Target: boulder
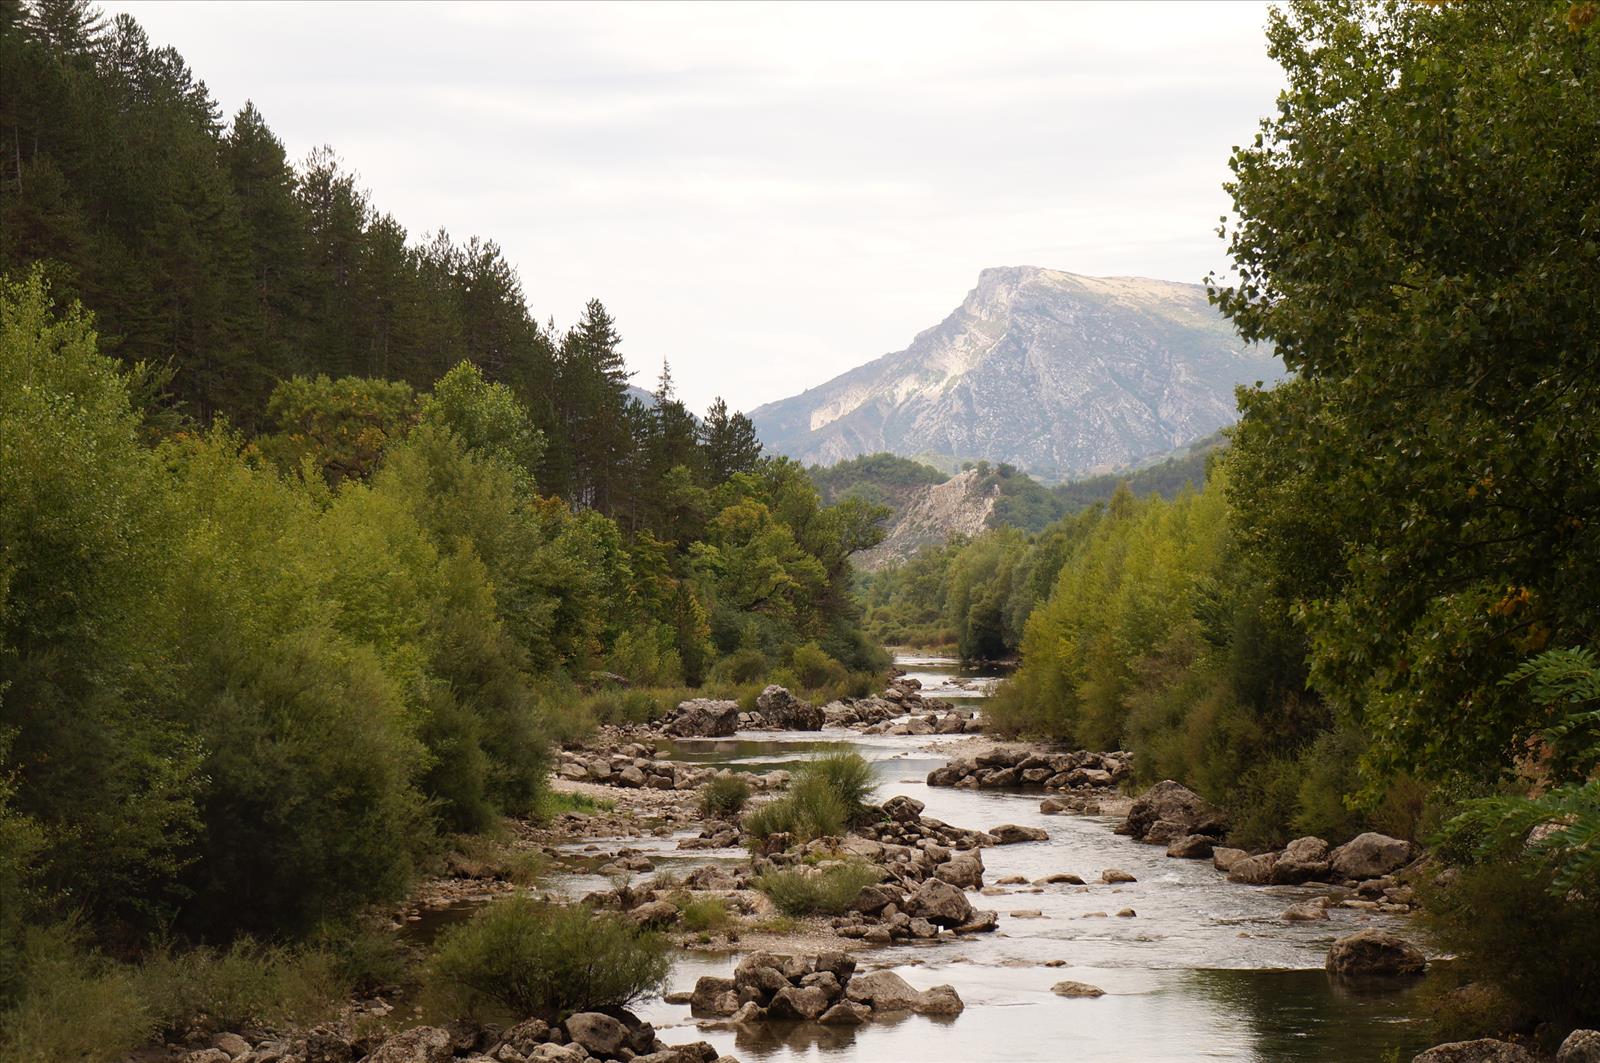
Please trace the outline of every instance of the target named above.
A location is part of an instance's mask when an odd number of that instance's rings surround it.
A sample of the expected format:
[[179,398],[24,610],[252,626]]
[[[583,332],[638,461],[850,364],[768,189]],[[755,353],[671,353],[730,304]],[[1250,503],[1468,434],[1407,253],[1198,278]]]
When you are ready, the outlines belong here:
[[608,1015],[594,1012],[580,1012],[567,1018],[563,1025],[568,1042],[581,1047],[591,1055],[603,1058],[614,1057],[627,1044],[629,1031],[619,1020]]
[[1110,868],[1102,871],[1100,878],[1101,883],[1108,884],[1129,883],[1137,881],[1136,877],[1125,870],[1114,868]]
[[737,701],[699,698],[684,701],[680,703],[673,717],[664,728],[666,734],[681,737],[726,737],[734,734],[738,726],[739,708]]
[[548,1039],[551,1031],[550,1025],[543,1020],[534,1018],[525,1020],[514,1025],[505,1031],[501,1036],[499,1044],[510,1048],[520,1054],[526,1055],[537,1045],[545,1043]]
[[628,918],[636,927],[652,929],[666,928],[676,924],[681,918],[682,914],[677,906],[667,900],[646,902],[626,912]]
[[816,1019],[830,1007],[829,995],[819,986],[795,987],[791,986],[778,991],[766,1006],[769,1020],[810,1021]]
[[870,1015],[870,1009],[864,1005],[846,1000],[834,1005],[818,1017],[817,1021],[823,1025],[859,1025],[867,1020]]
[[896,822],[908,824],[914,824],[918,822],[925,807],[923,803],[907,796],[899,795],[889,799],[882,807],[883,812]]
[[882,911],[887,905],[900,903],[904,898],[904,893],[894,886],[879,884],[873,884],[863,887],[849,907],[853,911],[868,915],[874,915]]
[[961,925],[954,928],[954,932],[958,934],[966,934],[992,932],[998,928],[998,912],[987,911],[975,911],[970,919]]
[[1412,1063],[1537,1063],[1536,1058],[1520,1046],[1500,1040],[1486,1038],[1475,1040],[1442,1044],[1414,1056]]
[[[1226,817],[1222,811],[1183,785],[1172,780],[1163,780],[1153,786],[1134,801],[1119,831],[1140,840],[1147,840],[1152,828],[1159,821],[1182,828],[1180,834],[1201,834],[1220,837],[1226,831]],[[1170,834],[1166,840],[1178,835]]]
[[935,868],[933,873],[935,877],[962,889],[982,889],[984,869],[983,863],[974,850],[971,854],[963,854],[955,856]]
[[216,1036],[213,1041],[214,1046],[224,1052],[233,1060],[249,1054],[252,1050],[250,1045],[245,1039],[234,1033],[226,1032]]
[[208,1047],[188,1052],[181,1057],[181,1063],[231,1063],[232,1057],[222,1049],[213,1047]]
[[576,1045],[545,1043],[534,1047],[526,1055],[527,1063],[588,1063],[591,1058],[585,1050]]
[[1228,881],[1242,884],[1263,885],[1272,883],[1272,870],[1279,857],[1277,853],[1269,852],[1236,860],[1230,867],[1227,874]]
[[1235,864],[1249,858],[1250,854],[1246,850],[1226,847],[1215,847],[1211,853],[1214,867],[1218,870],[1224,872],[1229,872]]
[[945,984],[931,987],[922,993],[920,1001],[915,1009],[918,1014],[926,1016],[955,1016],[964,1011],[964,1003],[952,985]]
[[1073,873],[1059,872],[1046,876],[1035,883],[1036,885],[1055,884],[1065,884],[1081,886],[1086,884],[1080,876]]
[[1600,1032],[1592,1029],[1580,1029],[1572,1032],[1562,1043],[1557,1053],[1556,1063],[1600,1063]]
[[1329,919],[1325,899],[1320,898],[1315,900],[1303,902],[1292,905],[1282,913],[1282,918],[1287,921],[1320,921]]
[[1003,824],[989,829],[987,833],[995,839],[996,844],[1003,845],[1027,842],[1048,840],[1049,834],[1041,828],[1023,826],[1014,824]]
[[1205,835],[1189,834],[1174,839],[1169,843],[1166,854],[1169,857],[1187,859],[1204,859],[1213,855],[1215,847],[1215,839]]
[[1422,971],[1428,963],[1422,952],[1406,940],[1391,932],[1379,929],[1365,929],[1335,940],[1326,960],[1326,968],[1330,973],[1343,976],[1392,975],[1414,974]]
[[1290,842],[1274,863],[1271,870],[1271,881],[1275,884],[1295,885],[1326,877],[1330,868],[1328,843],[1322,839],[1314,837],[1303,837]]
[[1369,831],[1332,850],[1330,858],[1331,873],[1342,879],[1364,880],[1376,878],[1392,873],[1410,861],[1414,850],[1409,842]]
[[846,988],[846,996],[851,1001],[869,1006],[874,1012],[913,1011],[921,999],[921,993],[893,971],[877,971],[855,977]]
[[693,1013],[714,1016],[730,1015],[740,1007],[734,979],[711,976],[702,976],[698,980],[690,997],[689,1004]]
[[367,1056],[367,1063],[445,1063],[454,1056],[454,1038],[450,1032],[440,1027],[422,1026],[408,1030],[389,1038]]
[[813,967],[815,971],[831,973],[841,986],[847,984],[856,970],[856,960],[843,951],[822,951],[815,956]]
[[936,925],[951,928],[959,927],[973,918],[973,908],[959,888],[941,879],[933,878],[925,882],[905,902],[905,912],[910,916],[923,918]]
[[823,710],[795,696],[785,688],[774,684],[767,686],[757,698],[756,708],[769,724],[787,730],[816,731],[822,728],[825,717]]
[[1047,798],[1040,802],[1040,813],[1048,815],[1061,813],[1070,810],[1068,803],[1057,798]]
[[642,770],[632,765],[628,765],[617,773],[618,785],[628,788],[640,788],[646,786],[647,778]]
[[1052,988],[1052,992],[1060,996],[1072,998],[1096,998],[1104,995],[1104,990],[1090,984],[1074,981],[1065,981],[1055,984]]

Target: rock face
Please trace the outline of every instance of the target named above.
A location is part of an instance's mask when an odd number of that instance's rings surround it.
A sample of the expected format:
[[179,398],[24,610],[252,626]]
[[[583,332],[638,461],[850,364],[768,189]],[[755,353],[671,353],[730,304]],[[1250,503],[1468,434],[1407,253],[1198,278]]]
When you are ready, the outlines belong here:
[[985,269],[963,303],[939,325],[916,336],[911,345],[791,398],[759,407],[750,414],[768,449],[820,465],[875,451],[1006,462],[1050,480],[1118,468],[1196,440],[1235,420],[1235,385],[1280,379],[1284,369],[1268,349],[1247,347],[1211,306],[1202,286],[1134,278],[1094,278],[1027,266]]
[[824,723],[824,713],[822,709],[794,696],[786,688],[776,685],[768,685],[758,697],[756,704],[757,710],[770,725],[785,730],[814,731],[821,729]]
[[726,737],[734,734],[738,725],[739,707],[736,701],[717,700],[700,698],[681,702],[673,717],[663,728],[666,733],[678,737]]
[[1377,929],[1365,929],[1337,939],[1331,948],[1326,963],[1326,969],[1333,974],[1344,976],[1383,976],[1421,973],[1428,963],[1421,951],[1401,937],[1390,932]]
[[1537,1063],[1537,1059],[1525,1049],[1517,1045],[1494,1039],[1485,1038],[1471,1041],[1448,1043],[1427,1050],[1413,1057],[1412,1063]]
[[1329,860],[1333,873],[1345,879],[1366,880],[1386,875],[1401,868],[1413,857],[1412,845],[1404,840],[1369,832],[1360,835],[1333,851]]
[[1176,781],[1166,780],[1157,783],[1135,800],[1118,831],[1139,840],[1159,844],[1169,844],[1179,838],[1195,835],[1219,837],[1226,831],[1227,823],[1225,814],[1203,798]]

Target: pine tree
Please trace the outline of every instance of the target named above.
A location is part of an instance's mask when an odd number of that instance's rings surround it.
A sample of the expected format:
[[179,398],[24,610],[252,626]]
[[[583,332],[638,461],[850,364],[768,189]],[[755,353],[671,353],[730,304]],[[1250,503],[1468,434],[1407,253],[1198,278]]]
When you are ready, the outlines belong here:
[[762,448],[752,422],[742,413],[729,414],[724,400],[719,396],[714,400],[700,429],[700,436],[704,450],[703,459],[708,482],[714,484],[721,483],[736,473],[754,471],[761,459]]

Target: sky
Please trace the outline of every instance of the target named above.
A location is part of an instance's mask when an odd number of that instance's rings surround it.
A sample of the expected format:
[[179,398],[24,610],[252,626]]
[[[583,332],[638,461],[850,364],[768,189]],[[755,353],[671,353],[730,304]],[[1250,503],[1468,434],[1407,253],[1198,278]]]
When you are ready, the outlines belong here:
[[958,306],[983,267],[1028,264],[1092,275],[1135,275],[1196,282],[1228,264],[1217,221],[1227,210],[1227,156],[1272,108],[1283,77],[1264,52],[1265,3],[953,4],[523,4],[107,2],[108,11],[133,13],[158,43],[175,45],[229,116],[252,99],[295,159],[331,144],[386,211],[418,238],[437,229],[496,240],[519,272],[534,316],[566,328],[598,296],[616,318],[635,383],[652,389],[666,358],[681,398],[698,410],[719,394],[735,409],[783,398],[907,344]]

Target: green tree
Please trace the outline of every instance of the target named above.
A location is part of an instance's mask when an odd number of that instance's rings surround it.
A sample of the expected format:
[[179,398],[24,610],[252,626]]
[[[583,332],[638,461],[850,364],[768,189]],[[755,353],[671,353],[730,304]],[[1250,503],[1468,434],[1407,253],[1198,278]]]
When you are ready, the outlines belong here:
[[1600,69],[1600,35],[1565,2],[1429,5],[1305,1],[1271,14],[1268,40],[1289,81],[1276,113],[1231,160],[1236,218],[1229,228],[1237,278],[1213,284],[1213,297],[1247,340],[1273,343],[1296,378],[1280,388],[1242,394],[1243,418],[1228,459],[1241,536],[1309,632],[1313,686],[1372,736],[1371,762],[1438,775],[1501,771],[1541,720],[1497,681],[1523,656],[1553,642],[1588,645],[1600,632],[1600,611],[1590,590],[1600,578],[1600,311],[1592,293],[1600,286],[1600,96],[1591,90]]

